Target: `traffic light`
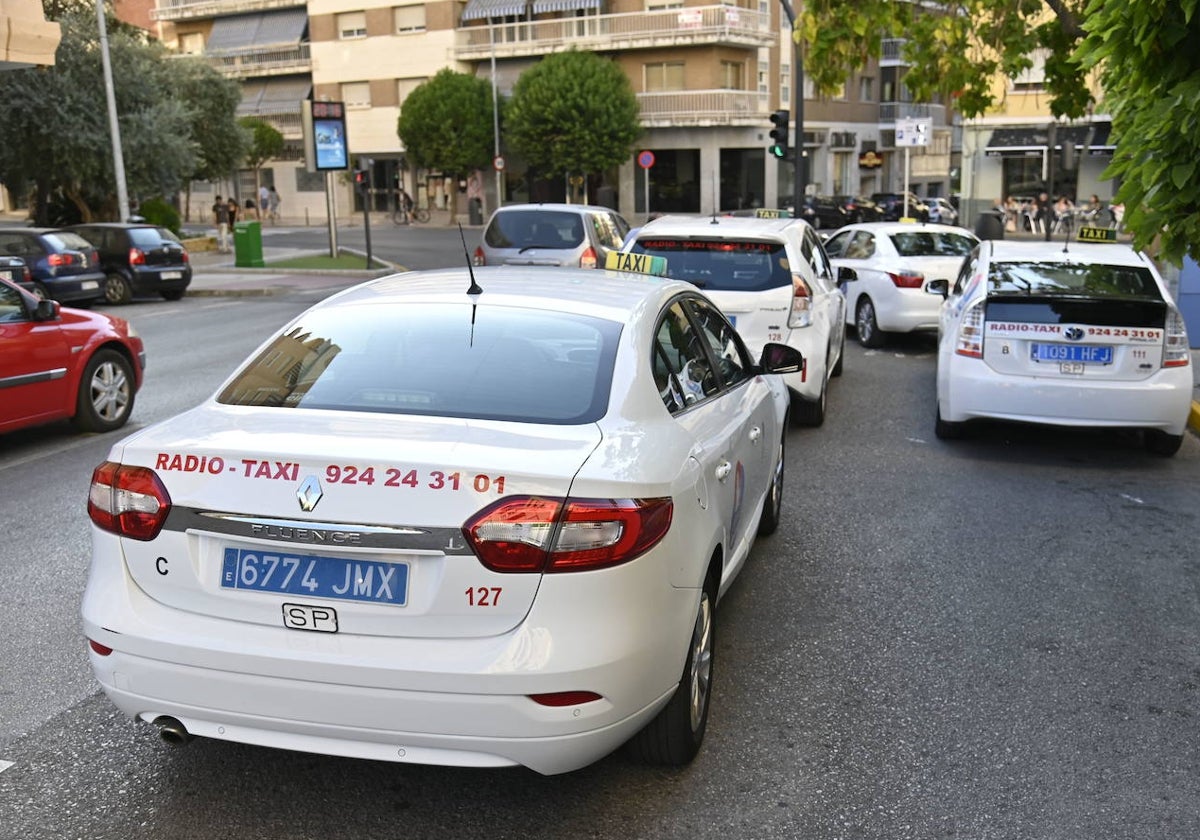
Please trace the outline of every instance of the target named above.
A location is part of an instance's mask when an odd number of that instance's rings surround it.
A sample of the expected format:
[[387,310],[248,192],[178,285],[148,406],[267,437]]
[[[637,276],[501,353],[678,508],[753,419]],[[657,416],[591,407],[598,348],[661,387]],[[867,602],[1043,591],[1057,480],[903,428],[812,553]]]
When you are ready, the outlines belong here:
[[366,194],[369,189],[369,171],[365,169],[354,170],[354,176],[356,187],[361,193]]
[[790,114],[788,110],[782,109],[772,113],[770,120],[774,126],[769,135],[772,141],[769,150],[771,155],[781,160],[787,158],[789,151],[789,118]]

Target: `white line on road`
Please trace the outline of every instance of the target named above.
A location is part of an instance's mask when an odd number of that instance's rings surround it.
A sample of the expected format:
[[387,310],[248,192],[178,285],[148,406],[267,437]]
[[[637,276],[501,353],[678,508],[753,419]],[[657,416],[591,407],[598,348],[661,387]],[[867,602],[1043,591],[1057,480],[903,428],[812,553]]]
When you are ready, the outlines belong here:
[[0,760],[0,773],[1,773],[13,766],[14,766],[15,762]]

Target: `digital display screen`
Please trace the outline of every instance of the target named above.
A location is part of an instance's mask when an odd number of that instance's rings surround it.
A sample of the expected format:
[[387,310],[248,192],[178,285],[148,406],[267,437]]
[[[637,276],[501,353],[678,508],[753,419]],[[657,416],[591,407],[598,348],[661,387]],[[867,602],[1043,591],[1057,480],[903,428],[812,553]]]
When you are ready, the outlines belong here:
[[345,122],[343,118],[317,118],[314,114],[313,127],[317,171],[344,170],[349,168],[349,159],[346,141]]

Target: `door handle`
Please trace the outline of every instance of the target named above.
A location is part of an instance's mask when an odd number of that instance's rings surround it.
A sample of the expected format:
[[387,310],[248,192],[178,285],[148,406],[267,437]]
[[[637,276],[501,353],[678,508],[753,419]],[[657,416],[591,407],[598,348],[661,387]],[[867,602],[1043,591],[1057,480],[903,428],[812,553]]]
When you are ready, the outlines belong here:
[[718,481],[725,481],[731,472],[732,470],[732,466],[728,460],[722,460],[715,469],[715,476]]
[[758,443],[762,435],[762,428],[759,426],[753,426],[749,432],[749,437],[752,443]]

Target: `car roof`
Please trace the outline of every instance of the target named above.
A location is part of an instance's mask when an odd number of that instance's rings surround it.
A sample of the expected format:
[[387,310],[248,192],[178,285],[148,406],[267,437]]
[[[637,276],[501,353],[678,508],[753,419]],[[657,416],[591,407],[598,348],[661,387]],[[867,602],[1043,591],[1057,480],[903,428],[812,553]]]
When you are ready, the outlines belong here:
[[847,225],[835,231],[835,235],[848,230],[863,230],[875,233],[890,234],[917,231],[936,232],[934,233],[949,232],[960,234],[964,234],[972,238],[977,238],[973,232],[965,228],[950,225],[921,222],[864,222]]
[[717,238],[742,237],[756,237],[772,240],[782,241],[785,229],[798,224],[808,224],[801,219],[793,218],[772,219],[751,217],[665,215],[648,222],[640,229],[636,238],[640,239],[651,236],[683,236]]
[[1059,239],[1046,242],[987,240],[984,252],[990,261],[1016,261],[1061,262],[1081,264],[1094,263],[1135,267],[1148,266],[1147,258],[1127,244],[1119,243],[1092,243],[1073,241],[1066,243]]
[[61,229],[68,230],[74,230],[80,228],[95,228],[128,229],[147,228],[156,229],[161,226],[143,222],[142,223],[102,222],[91,222],[89,223],[82,223],[65,226]]
[[695,285],[663,277],[594,269],[515,266],[474,267],[473,276],[482,291],[477,295],[467,295],[472,275],[467,267],[401,273],[365,282],[330,298],[317,306],[357,304],[477,302],[480,306],[498,306],[546,309],[577,315],[586,315],[624,323],[629,321],[631,312],[653,308],[655,313],[668,298],[681,293],[698,293]]
[[527,203],[523,204],[508,204],[494,210],[496,214],[518,211],[537,210],[549,210],[575,212],[617,212],[611,208],[602,206],[565,203]]

